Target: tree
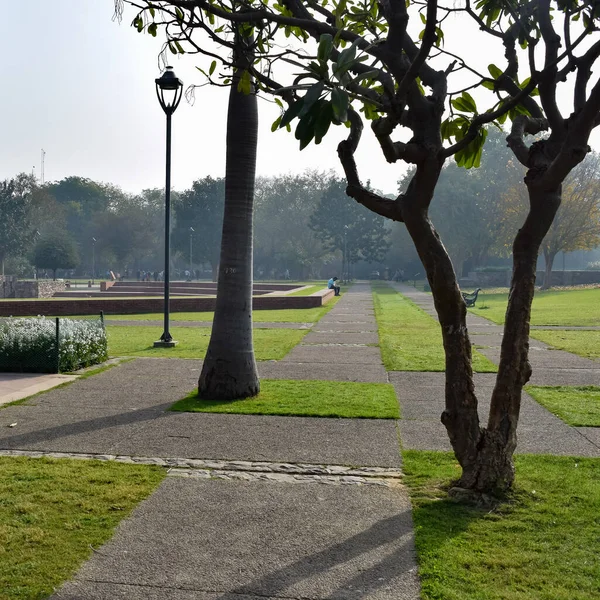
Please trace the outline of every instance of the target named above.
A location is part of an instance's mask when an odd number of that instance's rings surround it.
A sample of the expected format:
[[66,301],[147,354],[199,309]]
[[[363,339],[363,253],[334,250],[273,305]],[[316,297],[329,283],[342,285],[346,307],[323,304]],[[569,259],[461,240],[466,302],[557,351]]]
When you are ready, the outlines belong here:
[[[225,199],[216,304],[210,340],[198,384],[198,393],[201,398],[230,400],[259,394],[260,386],[253,345],[252,314],[253,260],[253,207],[258,131],[258,112],[256,96],[253,92],[253,79],[245,77],[253,58],[244,51],[253,43],[246,30],[241,26],[235,28],[234,65],[233,82],[230,88],[227,125]],[[249,90],[242,89],[245,82],[250,86]]]
[[4,271],[4,262],[7,256],[18,256],[23,253],[33,238],[34,231],[31,225],[31,193],[36,186],[34,177],[23,173],[14,178],[0,182],[0,213],[2,217],[2,225],[0,229],[0,263],[2,263],[2,275]]
[[[551,277],[554,260],[558,252],[571,252],[577,250],[592,250],[600,244],[600,156],[596,153],[590,153],[584,161],[575,167],[567,177],[563,186],[561,203],[552,224],[541,245],[541,251],[545,260],[545,274],[542,289],[548,289],[551,285]],[[528,200],[526,190],[521,186],[510,188],[506,195],[506,220],[514,229],[526,219]]]
[[345,184],[341,179],[331,178],[327,187],[310,219],[310,226],[329,251],[342,251],[344,263],[349,262],[343,272],[347,272],[348,266],[362,260],[369,262],[379,262],[383,260],[389,247],[389,231],[385,226],[385,220],[380,216],[357,204],[348,202],[345,192]]
[[[434,0],[416,3],[349,0],[331,7],[307,0],[289,0],[282,4],[239,0],[240,11],[229,11],[216,0],[196,0],[192,3],[173,1],[150,4],[173,7],[171,26],[178,28],[181,39],[191,39],[195,28],[206,29],[216,19],[255,26],[258,31],[282,32],[306,42],[310,36],[319,43],[316,56],[290,48],[274,52],[274,38],[265,38],[246,71],[263,90],[281,96],[287,105],[273,127],[289,127],[293,121],[301,149],[321,141],[332,125],[346,124],[349,136],[338,145],[338,155],[345,173],[347,195],[383,217],[404,223],[422,262],[435,300],[446,356],[446,399],[442,419],[462,470],[458,486],[479,494],[506,490],[514,480],[513,459],[522,389],[532,373],[528,360],[529,318],[533,296],[537,253],[559,206],[562,180],[588,151],[587,140],[596,123],[600,102],[600,82],[587,92],[593,65],[600,54],[600,43],[589,37],[597,31],[595,2],[565,3],[546,0],[500,4],[495,0],[484,0],[475,6],[443,8]],[[513,273],[498,375],[486,428],[480,425],[473,382],[471,346],[466,325],[466,309],[450,259],[428,215],[445,161],[453,156],[458,166],[469,168],[479,166],[488,123],[508,118],[513,122],[508,142],[518,160],[529,170],[525,180],[530,196],[530,211],[513,244]],[[366,118],[388,163],[408,162],[417,168],[405,192],[393,200],[381,196],[362,184],[355,158]],[[488,77],[442,46],[445,36],[442,24],[451,12],[473,20],[480,31],[504,45],[505,69],[490,64]],[[564,120],[556,104],[556,86],[574,72],[574,112]],[[305,70],[291,80],[276,81],[273,64],[284,59]],[[566,51],[560,52],[560,36],[553,30],[551,9],[564,17]],[[482,111],[468,90],[492,91],[492,106]],[[527,147],[523,137],[550,129],[549,139]],[[473,81],[456,83],[456,92],[448,86],[457,71],[465,71]],[[520,81],[519,57],[528,57],[530,76]],[[157,28],[148,5],[142,11],[149,22],[141,27]],[[424,29],[413,38],[411,18],[424,23]],[[536,65],[536,45],[543,46],[543,65]],[[539,92],[541,108],[532,96]],[[393,141],[392,134],[403,136],[401,141]]]
[[211,264],[213,281],[217,281],[217,271],[219,263],[225,194],[225,180],[221,178],[214,179],[209,175],[203,179],[193,182],[192,188],[181,193],[178,199],[174,204],[175,226],[173,230],[173,245],[185,255],[189,247],[190,227],[193,228],[194,255],[197,261],[205,261]]
[[269,276],[289,270],[292,278],[303,279],[321,276],[320,268],[333,257],[323,246],[309,226],[310,218],[330,180],[330,174],[316,171],[307,171],[300,175],[288,174],[270,178],[258,178],[255,202],[255,268]]
[[51,269],[53,272],[53,279],[56,280],[56,273],[57,269],[71,269],[76,267],[79,263],[79,258],[75,244],[69,235],[65,232],[56,231],[47,234],[39,239],[34,248],[34,263],[37,269]]

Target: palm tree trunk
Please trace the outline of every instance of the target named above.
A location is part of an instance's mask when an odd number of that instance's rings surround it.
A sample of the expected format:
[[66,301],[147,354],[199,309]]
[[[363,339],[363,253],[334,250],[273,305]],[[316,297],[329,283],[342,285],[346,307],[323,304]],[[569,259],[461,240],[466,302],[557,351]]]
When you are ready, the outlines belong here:
[[258,130],[257,100],[253,88],[248,95],[237,89],[246,65],[250,64],[251,57],[244,56],[242,51],[247,41],[238,33],[236,40],[238,47],[236,68],[230,90],[227,127],[226,174],[224,215],[215,313],[211,336],[198,385],[198,390],[200,398],[228,400],[257,395],[260,387],[253,346],[252,331],[253,231],[253,207]]

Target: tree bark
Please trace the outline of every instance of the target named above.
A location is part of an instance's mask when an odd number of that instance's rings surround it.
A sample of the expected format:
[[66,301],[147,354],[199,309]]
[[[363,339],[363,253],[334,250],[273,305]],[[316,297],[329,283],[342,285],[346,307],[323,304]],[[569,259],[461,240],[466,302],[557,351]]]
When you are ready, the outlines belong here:
[[[258,128],[257,100],[253,90],[248,95],[238,90],[238,83],[243,73],[246,58],[239,52],[237,69],[231,85],[228,110],[226,164],[225,200],[220,262],[218,276],[216,308],[210,340],[199,381],[198,390],[200,398],[227,400],[257,395],[260,387],[253,346],[252,330],[253,207]],[[245,44],[243,38],[238,33],[237,44]]]
[[509,488],[514,480],[514,469],[513,456],[517,443],[516,431],[520,412],[522,389],[529,379],[532,371],[528,358],[531,307],[535,288],[537,257],[543,239],[550,227],[560,205],[562,189],[550,190],[536,189],[535,182],[525,180],[529,187],[530,212],[523,226],[518,232],[513,245],[513,272],[506,315],[499,367],[494,390],[492,396],[487,428],[483,430],[476,459],[464,469],[459,486],[486,493],[500,492]]

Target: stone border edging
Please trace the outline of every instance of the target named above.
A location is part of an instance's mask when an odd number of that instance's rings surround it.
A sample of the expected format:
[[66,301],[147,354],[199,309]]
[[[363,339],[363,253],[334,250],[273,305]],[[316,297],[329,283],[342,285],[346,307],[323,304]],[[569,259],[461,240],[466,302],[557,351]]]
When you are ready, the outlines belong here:
[[16,450],[0,450],[0,457],[21,457],[111,461],[129,464],[140,464],[160,466],[168,469],[168,474],[172,476],[254,481],[258,480],[294,483],[304,483],[376,485],[390,486],[399,484],[403,474],[397,469],[382,467],[348,467],[341,465],[321,465],[298,463],[281,463],[200,459],[161,457],[142,457],[123,455],[36,451]]

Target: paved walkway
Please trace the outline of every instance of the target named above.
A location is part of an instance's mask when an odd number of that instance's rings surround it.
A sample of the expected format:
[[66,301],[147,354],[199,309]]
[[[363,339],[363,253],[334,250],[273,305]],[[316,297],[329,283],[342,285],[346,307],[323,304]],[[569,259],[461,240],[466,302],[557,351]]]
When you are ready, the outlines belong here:
[[[418,449],[451,450],[445,429],[439,418],[444,406],[444,373],[423,373],[391,372],[389,376],[396,389],[403,412],[403,419],[400,423],[402,444],[404,448]],[[582,427],[570,427],[523,392],[522,404],[518,429],[518,443],[517,452],[565,455],[600,456],[600,428]],[[530,383],[536,385],[600,385],[600,363],[566,352],[552,349],[542,342],[530,337],[530,361],[534,370]],[[499,363],[503,327],[469,312],[467,322],[472,343],[478,346],[478,351],[495,363]],[[474,376],[479,402],[480,419],[486,423],[491,395],[495,382],[495,374],[481,374]],[[430,315],[437,319],[432,296],[407,285],[395,283],[393,287],[414,302]]]
[[[401,482],[399,440],[404,448],[448,449],[446,434],[438,419],[443,407],[443,373],[386,372],[381,362],[370,285],[357,284],[344,294],[338,303],[283,360],[258,363],[261,377],[343,381],[392,382],[404,413],[402,420],[339,419],[165,412],[168,407],[195,387],[202,361],[140,358],[32,399],[24,404],[0,409],[0,455],[53,455],[156,464],[170,466],[170,477],[119,526],[112,540],[96,552],[71,581],[52,597],[58,600],[112,599],[117,598],[161,600],[355,599],[418,600],[419,594],[409,498]],[[526,452],[600,456],[600,437],[594,432],[568,427],[526,395],[519,430],[519,450]],[[565,369],[540,358],[538,380],[582,381],[596,377],[599,363],[587,364],[568,354]],[[487,355],[493,360],[500,334],[499,327],[477,317],[468,317],[475,336],[486,336]],[[482,417],[493,385],[493,374],[477,374],[475,383],[482,398]],[[398,284],[401,291],[431,313],[431,296]]]
[[[54,453],[58,456],[87,457],[170,465],[172,475],[120,525],[113,539],[100,549],[53,598],[62,599],[103,599],[234,600],[330,598],[349,599],[418,600],[419,592],[409,498],[399,479],[401,463],[398,440],[398,423],[392,420],[310,418],[165,412],[166,407],[196,387],[201,361],[169,359],[137,359],[0,412],[0,454]],[[259,363],[261,377],[387,382],[377,347],[369,346],[378,342],[369,285],[355,285],[284,360]]]

